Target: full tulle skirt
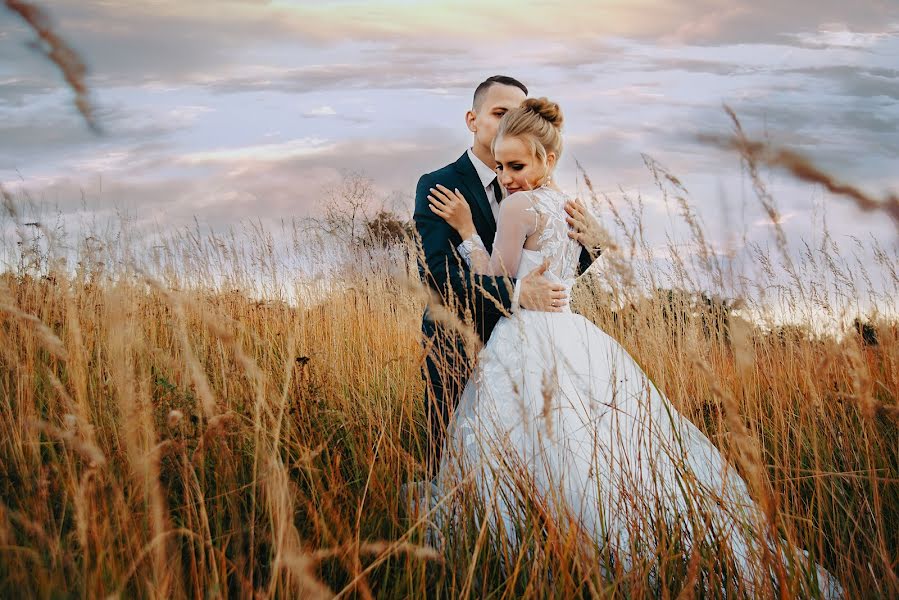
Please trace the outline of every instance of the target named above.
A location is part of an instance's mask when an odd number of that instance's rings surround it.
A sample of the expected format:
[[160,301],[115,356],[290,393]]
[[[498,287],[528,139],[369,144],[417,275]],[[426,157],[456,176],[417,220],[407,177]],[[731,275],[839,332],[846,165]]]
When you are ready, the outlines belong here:
[[[627,569],[654,551],[661,530],[676,538],[686,560],[696,543],[724,549],[743,579],[757,582],[772,575],[764,555],[787,559],[795,554],[766,535],[765,522],[743,479],[706,436],[674,408],[619,343],[582,316],[570,312],[550,313],[523,310],[500,320],[484,348],[452,418],[436,482],[441,495],[438,525],[445,526],[452,517],[450,497],[466,490],[475,495],[486,509],[484,524],[513,547],[520,542],[517,534],[528,507],[538,505],[559,523],[573,523],[592,549],[613,553],[619,568]],[[819,578],[826,596],[840,596],[836,581],[819,568]]]

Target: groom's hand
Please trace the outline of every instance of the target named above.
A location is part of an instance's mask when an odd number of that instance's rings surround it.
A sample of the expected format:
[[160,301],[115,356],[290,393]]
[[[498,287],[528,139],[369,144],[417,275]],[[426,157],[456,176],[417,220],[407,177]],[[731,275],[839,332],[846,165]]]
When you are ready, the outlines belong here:
[[567,294],[564,285],[551,282],[545,278],[544,274],[549,265],[549,261],[545,260],[542,265],[536,268],[521,279],[521,286],[519,304],[522,308],[535,311],[554,312],[561,312],[568,302]]

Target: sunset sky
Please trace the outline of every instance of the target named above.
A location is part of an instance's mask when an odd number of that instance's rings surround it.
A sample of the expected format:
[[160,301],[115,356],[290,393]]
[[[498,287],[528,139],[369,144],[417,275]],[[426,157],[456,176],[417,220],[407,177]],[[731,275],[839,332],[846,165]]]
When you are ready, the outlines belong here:
[[[636,0],[567,2],[495,0],[491,2],[222,0],[198,1],[55,0],[42,2],[61,32],[84,57],[104,136],[91,135],[73,108],[72,96],[54,67],[26,46],[33,34],[10,12],[0,12],[0,179],[7,190],[22,191],[65,215],[103,215],[124,206],[140,221],[182,226],[194,217],[216,228],[258,217],[264,221],[314,214],[342,171],[362,171],[397,210],[409,212],[417,176],[457,159],[471,140],[462,120],[475,85],[490,74],[509,74],[526,82],[532,94],[557,100],[566,114],[565,153],[557,180],[568,190],[579,192],[573,165],[576,158],[614,202],[624,192],[643,194],[652,238],[662,245],[672,224],[640,155],[646,153],[683,179],[714,241],[723,248],[770,238],[771,229],[734,156],[698,142],[697,135],[731,131],[722,104],[733,106],[748,132],[804,153],[833,174],[879,197],[899,189],[899,4],[894,0],[774,2]],[[838,239],[873,236],[892,246],[897,230],[881,215],[865,214],[844,201],[775,173],[767,175],[789,236],[814,237],[824,221]]]

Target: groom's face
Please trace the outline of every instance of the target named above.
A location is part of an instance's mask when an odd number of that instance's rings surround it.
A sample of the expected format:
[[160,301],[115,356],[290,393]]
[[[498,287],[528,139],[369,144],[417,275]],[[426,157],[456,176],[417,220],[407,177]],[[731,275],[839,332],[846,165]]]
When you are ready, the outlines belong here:
[[474,133],[476,145],[486,149],[488,153],[496,135],[500,119],[510,110],[519,106],[526,98],[525,93],[517,87],[500,84],[493,84],[487,91],[480,105],[474,107],[466,115],[467,126]]

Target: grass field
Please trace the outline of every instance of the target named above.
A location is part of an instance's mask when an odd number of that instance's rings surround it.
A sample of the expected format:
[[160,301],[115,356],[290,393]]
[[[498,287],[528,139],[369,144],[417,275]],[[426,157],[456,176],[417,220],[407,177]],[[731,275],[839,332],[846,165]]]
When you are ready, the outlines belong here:
[[[747,595],[742,573],[734,573],[712,543],[679,554],[677,535],[662,530],[630,570],[615,569],[615,556],[603,555],[604,571],[584,557],[571,534],[536,505],[524,506],[522,548],[506,548],[467,518],[440,553],[426,544],[427,520],[410,518],[399,485],[422,478],[424,434],[419,323],[428,295],[417,282],[412,246],[385,251],[368,246],[322,251],[330,276],[325,282],[298,277],[296,268],[317,259],[307,230],[289,226],[275,233],[250,225],[241,236],[205,234],[200,227],[147,238],[122,221],[117,228],[68,234],[42,220],[23,219],[20,200],[2,189],[4,270],[0,275],[0,598],[436,597],[691,597]],[[879,202],[815,169],[796,155],[747,142],[733,113],[737,136],[714,142],[741,152],[753,190],[774,228],[773,250],[751,247],[751,261],[734,269],[709,242],[681,182],[648,158],[646,164],[670,207],[689,232],[688,244],[671,246],[663,268],[644,236],[640,198],[605,203],[604,221],[612,230],[604,259],[576,286],[573,307],[622,342],[675,406],[706,433],[746,478],[764,515],[758,537],[780,538],[806,551],[839,579],[849,597],[899,598],[899,343],[897,253],[892,241],[841,247],[823,230],[817,242],[787,239],[759,168],[778,166],[899,223],[899,197]],[[4,1],[33,30],[75,94],[75,105],[91,130],[98,130],[80,59],[30,2]],[[805,568],[770,565],[773,580],[755,594],[790,598],[816,595]],[[475,500],[463,508],[471,515],[481,508]]]
[[[252,293],[248,280],[272,290],[300,286],[274,273],[305,242],[295,228],[287,238],[252,231],[244,240],[185,230],[147,247],[123,232],[63,242],[43,225],[26,226],[7,197],[8,231],[18,231],[20,244],[7,243],[7,256],[16,255],[0,283],[0,597],[351,597],[570,597],[579,595],[656,597],[715,595],[716,557],[706,548],[679,562],[665,546],[627,572],[602,575],[586,564],[562,529],[551,527],[537,511],[522,523],[534,543],[510,555],[470,523],[439,553],[424,543],[425,522],[408,519],[399,485],[421,477],[424,435],[419,323],[426,296],[417,282],[410,253],[357,248],[315,301],[298,291],[290,303]],[[888,288],[856,328],[839,322],[856,307],[859,293],[831,244],[812,248],[800,263],[759,255],[753,287],[768,290],[765,298],[720,301],[713,286],[703,295],[686,291],[700,272],[714,286],[738,279],[717,265],[684,196],[671,197],[689,223],[700,251],[675,259],[674,277],[662,282],[641,257],[640,222],[614,211],[607,220],[618,246],[575,287],[574,308],[619,339],[676,407],[708,434],[749,480],[772,530],[809,553],[838,577],[851,597],[887,597],[899,595],[899,327],[883,304],[897,286],[894,254],[874,248]],[[764,320],[763,302],[813,303],[835,323],[827,332],[811,321],[784,325]],[[785,598],[806,595],[801,571],[778,574],[776,587]],[[677,183],[649,164],[664,189],[677,191]],[[815,265],[830,269],[831,277],[801,277]]]

